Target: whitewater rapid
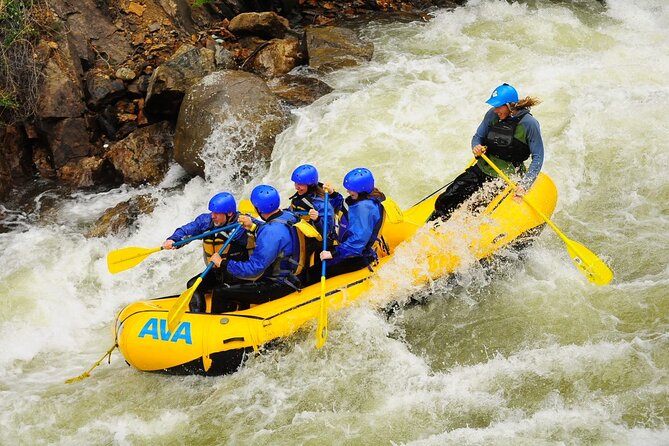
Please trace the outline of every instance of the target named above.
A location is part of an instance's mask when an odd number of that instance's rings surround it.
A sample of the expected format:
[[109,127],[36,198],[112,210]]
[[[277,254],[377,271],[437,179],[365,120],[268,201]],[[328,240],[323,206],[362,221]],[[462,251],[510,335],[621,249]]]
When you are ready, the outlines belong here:
[[[335,91],[294,112],[292,125],[278,137],[270,167],[247,185],[235,183],[212,147],[208,148],[207,177],[184,181],[184,171],[175,164],[161,185],[61,196],[55,207],[39,205],[54,198],[42,193],[31,212],[6,208],[8,232],[0,233],[0,444],[293,444],[532,445],[582,444],[669,445],[669,182],[664,169],[669,165],[666,118],[669,93],[669,5],[663,0],[594,0],[509,2],[473,0],[464,7],[436,12],[429,22],[367,25],[362,34],[375,43],[375,57],[369,64],[323,76]],[[401,275],[415,253],[409,246],[384,277],[394,279],[354,307],[330,315],[330,335],[325,349],[315,351],[312,326],[255,359],[234,375],[214,378],[169,376],[141,373],[127,366],[117,352],[82,382],[66,385],[63,381],[84,372],[113,344],[111,328],[116,313],[130,301],[183,292],[187,280],[203,269],[200,247],[195,243],[176,252],[158,252],[133,269],[113,276],[107,272],[106,253],[127,246],[157,247],[177,227],[205,210],[209,196],[226,189],[245,199],[255,184],[273,183],[286,199],[291,192],[290,172],[305,161],[316,165],[324,178],[339,186],[345,172],[357,166],[372,168],[381,189],[406,208],[456,176],[470,160],[470,138],[486,110],[484,102],[501,81],[515,85],[521,95],[537,96],[544,101],[531,111],[540,122],[547,152],[543,170],[556,181],[560,197],[553,219],[564,232],[599,255],[616,273],[611,286],[592,286],[574,267],[562,241],[547,229],[523,257],[499,264],[492,272],[474,264],[452,277],[415,289]],[[105,209],[143,193],[157,200],[156,208],[126,233],[94,239],[83,236]],[[390,319],[377,309],[377,301],[413,296],[427,299],[426,304],[405,309]],[[211,136],[224,144],[231,127]]]

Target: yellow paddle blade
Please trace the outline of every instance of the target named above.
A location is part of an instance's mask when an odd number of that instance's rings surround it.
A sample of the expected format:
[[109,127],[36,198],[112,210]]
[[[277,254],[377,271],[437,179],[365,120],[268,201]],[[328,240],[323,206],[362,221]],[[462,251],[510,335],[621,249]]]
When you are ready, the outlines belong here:
[[402,211],[395,201],[387,197],[382,203],[383,206],[386,212],[387,217],[389,222],[393,224],[401,223],[404,219],[403,216]]
[[195,283],[189,288],[181,294],[173,306],[169,309],[167,321],[169,331],[172,332],[176,329],[194,293],[199,285],[202,281],[202,277],[198,277]]
[[247,199],[246,199],[239,201],[238,207],[238,211],[243,214],[251,215],[253,217],[257,218],[259,217],[257,212],[251,201]]
[[301,220],[296,223],[292,225],[303,233],[305,237],[314,238],[319,241],[322,241],[322,237],[315,227],[309,224],[306,220]]
[[127,247],[108,253],[107,260],[108,270],[113,274],[132,268],[144,260],[148,256],[153,253],[160,251],[162,247],[153,248],[131,247]]
[[323,274],[321,277],[321,295],[319,313],[317,330],[316,331],[316,348],[319,349],[325,344],[328,336],[328,326],[327,305],[325,299],[325,282],[326,278]]
[[[613,276],[613,272],[606,264],[587,248],[579,243],[566,237],[559,228],[530,201],[523,195],[523,200],[552,228],[565,244],[569,254],[577,267],[586,277],[590,282],[599,285],[605,285],[611,282]],[[518,187],[484,154],[479,155],[511,186],[515,188]]]
[[610,283],[613,278],[613,272],[606,264],[587,248],[574,240],[567,239],[564,240],[569,254],[577,267],[586,277],[591,282],[598,285],[606,285]]

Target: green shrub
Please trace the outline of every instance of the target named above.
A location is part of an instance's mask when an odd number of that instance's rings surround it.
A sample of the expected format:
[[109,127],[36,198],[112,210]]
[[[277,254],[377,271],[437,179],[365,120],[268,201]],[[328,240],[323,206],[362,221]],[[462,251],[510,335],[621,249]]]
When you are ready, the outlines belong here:
[[54,21],[46,5],[46,0],[0,0],[0,122],[9,123],[27,119],[34,115],[41,76],[36,64],[34,53],[34,46],[40,35],[50,33],[45,25]]
[[193,0],[192,5],[193,8],[201,7],[205,4],[210,2],[213,0]]

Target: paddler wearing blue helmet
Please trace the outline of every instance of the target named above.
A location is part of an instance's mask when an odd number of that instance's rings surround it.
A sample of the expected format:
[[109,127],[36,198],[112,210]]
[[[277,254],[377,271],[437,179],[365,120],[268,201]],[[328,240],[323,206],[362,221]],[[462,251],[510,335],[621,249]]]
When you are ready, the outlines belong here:
[[[437,199],[435,203],[435,211],[429,219],[448,219],[455,209],[485,184],[497,178],[498,174],[479,156],[484,152],[506,175],[518,175],[522,176],[514,193],[521,198],[531,186],[542,168],[544,155],[544,147],[539,124],[530,112],[530,107],[539,104],[540,100],[530,96],[520,99],[515,88],[505,82],[496,88],[486,102],[491,107],[486,113],[471,141],[472,152],[479,160],[456,178]],[[528,169],[523,163],[531,157],[531,161]]]
[[310,164],[304,164],[297,167],[292,174],[291,179],[294,183],[296,193],[290,197],[290,210],[297,213],[306,212],[309,220],[319,233],[323,233],[323,225],[322,216],[324,215],[325,205],[324,198],[326,187],[329,193],[328,214],[328,226],[330,234],[334,234],[334,219],[335,213],[339,211],[343,203],[344,198],[329,185],[323,185],[319,180],[319,176],[317,168]]
[[327,277],[330,277],[368,267],[376,260],[376,254],[373,247],[378,238],[380,229],[383,222],[384,211],[381,203],[387,198],[375,185],[375,180],[371,171],[366,168],[355,168],[346,174],[343,184],[349,194],[344,203],[344,210],[339,223],[338,244],[330,250],[322,251],[320,255],[321,260],[327,260]]
[[[210,212],[201,214],[194,220],[176,229],[173,234],[164,241],[162,247],[167,250],[174,249],[174,243],[190,237],[213,231],[217,228],[222,228],[222,230],[202,238],[204,259],[206,264],[215,256],[221,259],[217,252],[234,231],[229,226],[237,222],[239,216],[234,196],[228,192],[219,192],[209,200],[208,208]],[[193,294],[190,304],[190,312],[204,312],[206,307],[204,293],[212,290],[225,283],[234,283],[234,277],[228,274],[224,269],[214,268],[211,274],[206,275],[201,284]],[[245,231],[237,231],[232,241],[223,254],[223,258],[228,259],[244,260],[248,259],[248,238]],[[189,280],[187,284],[188,288],[192,286],[200,275],[197,275]]]
[[[289,209],[299,215],[313,226],[319,234],[323,235],[324,223],[323,216],[328,215],[327,230],[328,246],[332,246],[336,237],[338,220],[336,216],[340,213],[345,198],[340,194],[329,184],[320,182],[318,170],[312,164],[304,164],[296,167],[291,176],[296,192],[290,198],[290,205]],[[306,248],[307,268],[304,277],[305,283],[315,283],[320,279],[321,262],[318,254],[322,248],[322,242],[312,237],[306,239]],[[327,214],[326,211],[325,192],[328,192]]]
[[302,284],[299,274],[304,265],[301,261],[301,247],[296,230],[293,226],[299,219],[290,211],[280,209],[280,195],[273,186],[262,184],[253,189],[250,200],[262,220],[255,220],[245,215],[239,216],[239,221],[247,231],[255,237],[255,248],[247,260],[230,260],[223,263],[220,258],[212,255],[212,261],[221,268],[225,268],[238,281],[233,285],[220,289],[216,301],[212,303],[212,312],[230,311],[247,308],[251,305],[267,302],[284,296],[301,288]]

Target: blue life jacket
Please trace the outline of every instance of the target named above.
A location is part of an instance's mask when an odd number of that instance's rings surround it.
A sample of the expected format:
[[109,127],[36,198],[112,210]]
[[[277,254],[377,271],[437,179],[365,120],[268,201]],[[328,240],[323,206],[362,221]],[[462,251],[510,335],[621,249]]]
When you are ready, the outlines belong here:
[[347,197],[344,207],[345,210],[340,217],[338,238],[339,244],[336,248],[336,257],[346,257],[363,256],[377,258],[376,252],[372,248],[378,239],[378,236],[383,223],[384,215],[384,211],[380,199],[373,197],[364,196],[355,201]]
[[284,210],[270,217],[268,221],[260,223],[255,232],[255,249],[247,261],[237,261],[231,260],[227,265],[228,272],[238,278],[249,280],[265,279],[283,283],[297,289],[301,288],[301,282],[298,277],[304,266],[304,237],[293,225],[300,220],[293,213]]

